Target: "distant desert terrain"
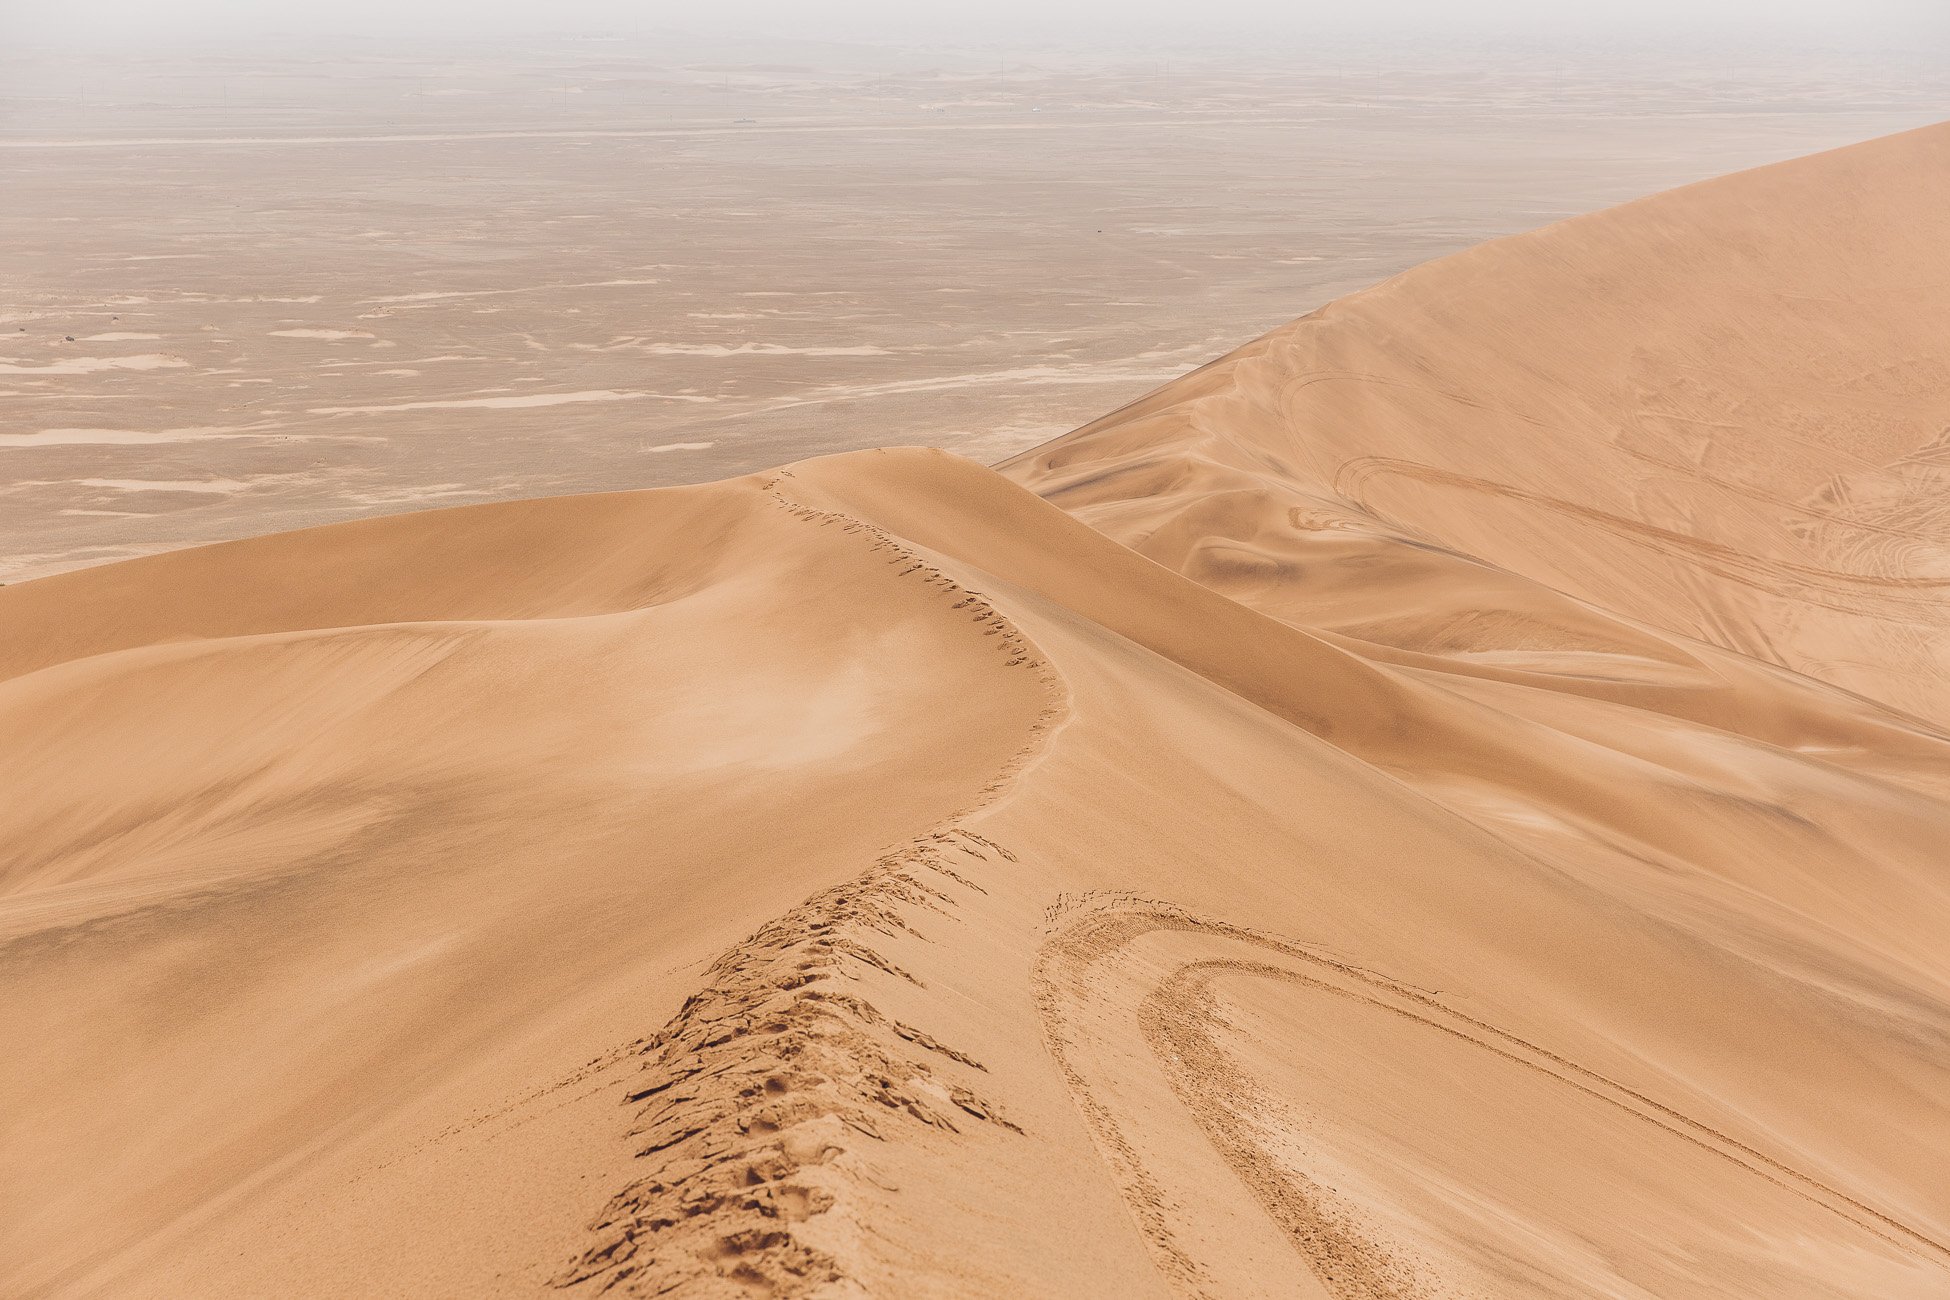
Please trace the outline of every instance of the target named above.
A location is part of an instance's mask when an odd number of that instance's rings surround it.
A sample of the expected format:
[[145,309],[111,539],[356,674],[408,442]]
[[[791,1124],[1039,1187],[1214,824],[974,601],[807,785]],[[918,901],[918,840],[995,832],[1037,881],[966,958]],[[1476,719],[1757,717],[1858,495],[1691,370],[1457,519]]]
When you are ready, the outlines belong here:
[[[1950,612],[1941,462],[1950,421],[1950,126],[1935,126],[1694,185],[1442,257],[1336,300],[996,468],[936,447],[850,451],[695,485],[494,502],[357,520],[85,568],[0,588],[0,1042],[0,1293],[23,1296],[532,1295],[1940,1297],[1950,1292]],[[278,330],[366,329],[401,361],[437,346],[448,305],[381,317],[264,307],[249,354],[269,357]],[[576,391],[648,384],[665,326],[565,383]],[[626,408],[585,402],[522,415],[578,438]],[[508,287],[507,270],[395,285],[392,297]],[[381,437],[393,415],[344,413],[292,424]],[[658,380],[739,408],[704,372]],[[779,346],[852,345],[803,321]],[[1111,324],[1072,363],[1111,364]]]
[[148,47],[116,60],[59,60],[0,50],[0,167],[8,230],[0,265],[0,583],[187,545],[431,506],[709,481],[823,453],[893,444],[935,445],[988,464],[1067,431],[1291,317],[1445,253],[1690,181],[1925,124],[1941,113],[1939,64],[1838,67],[1826,80],[1737,50],[1505,51],[1502,75],[1486,80],[1467,51],[1311,46],[1301,61],[1208,55],[1084,59],[1044,53],[617,40],[418,48],[347,44],[190,57]]

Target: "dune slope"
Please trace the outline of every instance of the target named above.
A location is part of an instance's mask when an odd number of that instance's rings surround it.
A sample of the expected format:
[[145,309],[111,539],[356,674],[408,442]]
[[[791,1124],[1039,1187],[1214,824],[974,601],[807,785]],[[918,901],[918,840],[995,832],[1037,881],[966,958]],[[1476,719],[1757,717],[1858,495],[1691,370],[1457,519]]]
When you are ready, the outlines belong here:
[[[1903,709],[1950,721],[1942,683],[1950,662],[1950,516],[1943,485],[1950,424],[1950,267],[1940,215],[1950,203],[1950,126],[1937,126],[1660,195],[1436,261],[1332,304],[1004,468],[1006,473],[1148,554],[1233,594],[1257,590],[1260,608],[1306,610],[1309,621],[1389,644],[1575,649],[1584,629],[1548,592],[1487,612],[1457,598],[1405,610],[1375,583],[1366,602],[1297,571],[1314,547],[1349,525],[1450,549],[1620,614],[1832,682]],[[1446,567],[1395,555],[1388,577],[1426,587],[1448,581]]]
[[[1436,263],[1296,324],[998,472],[934,451],[857,452],[710,486],[436,511],[180,552],[0,589],[0,1041],[23,1045],[0,1064],[0,1294],[87,1295],[1942,1296],[1950,1282],[1950,741],[1928,535],[1934,246],[1911,230],[1950,185],[1949,135],[1935,130],[1694,188]],[[1836,485],[1831,446],[1889,471]],[[1791,305],[1848,284],[1832,313]]]

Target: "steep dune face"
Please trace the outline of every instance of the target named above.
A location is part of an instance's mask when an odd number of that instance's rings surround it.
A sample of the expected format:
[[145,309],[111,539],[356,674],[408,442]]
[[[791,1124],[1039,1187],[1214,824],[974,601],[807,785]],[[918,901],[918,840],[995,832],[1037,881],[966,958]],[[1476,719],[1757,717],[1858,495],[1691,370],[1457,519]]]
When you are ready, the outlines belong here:
[[[1467,306],[1536,344],[1599,329],[1565,278],[1632,247],[1670,248],[1774,194],[1826,194],[1839,176],[1905,196],[1941,183],[1941,136],[1925,133],[1605,214],[1582,245],[1573,225],[1417,272],[1434,283],[1490,258],[1527,305],[1467,305],[1403,279],[1292,328],[997,473],[934,451],[860,452],[708,487],[442,511],[184,552],[0,590],[0,1038],[32,1046],[0,1065],[0,1292],[30,1295],[456,1294],[1374,1296],[1941,1296],[1950,1285],[1950,742],[1918,615],[1754,587],[1755,564],[1810,563],[1806,529],[1754,529],[1742,565],[1720,559],[1727,533],[1661,549],[1593,516],[1787,481],[1731,440],[1666,496],[1624,477],[1586,343],[1555,356],[1445,372],[1442,400],[1373,378],[1335,406],[1293,368],[1309,347],[1363,348],[1362,366],[1433,367]],[[1507,483],[1509,493],[1353,494],[1340,470],[1359,452]],[[1521,376],[1592,445],[1511,430]],[[1856,694],[1794,671],[1794,655],[1853,636]],[[1751,239],[1732,248],[1752,283],[1792,258]],[[1529,318],[1549,292],[1577,304],[1554,329]],[[1873,552],[1921,582],[1922,551]]]
[[[1254,593],[1361,637],[1418,648],[1492,645],[1520,653],[1576,647],[1589,629],[1548,592],[1485,609],[1437,602],[1414,616],[1314,581],[1358,549],[1339,529],[1437,544],[1626,615],[1948,722],[1950,532],[1943,463],[1950,430],[1950,268],[1942,214],[1950,203],[1950,126],[1939,126],[1672,192],[1434,262],[1289,325],[1133,405],[1012,463],[1005,472],[1150,555],[1233,594]],[[1389,575],[1441,584],[1447,566],[1394,557]]]

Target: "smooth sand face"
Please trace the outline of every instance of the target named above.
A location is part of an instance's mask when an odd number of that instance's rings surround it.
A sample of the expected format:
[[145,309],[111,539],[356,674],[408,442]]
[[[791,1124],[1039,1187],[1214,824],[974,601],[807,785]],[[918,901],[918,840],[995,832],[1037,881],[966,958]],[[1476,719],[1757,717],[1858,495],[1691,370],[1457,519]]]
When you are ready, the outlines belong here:
[[[1934,82],[1911,86],[1896,68],[1849,69],[1829,93],[1775,70],[1673,51],[1637,63],[1606,50],[1516,59],[1494,83],[1431,52],[1313,49],[1274,68],[1246,59],[998,62],[952,51],[782,50],[586,42],[417,56],[413,49],[323,47],[190,62],[158,50],[110,67],[20,60],[0,147],[9,229],[0,271],[0,582],[162,549],[425,506],[711,480],[816,454],[896,442],[937,445],[989,463],[1077,426],[1296,314],[1443,253],[1691,180],[1919,125],[1938,111]],[[101,488],[102,479],[240,483],[227,493]],[[221,442],[171,430],[227,429]]]
[[[0,1058],[0,1292],[31,1295],[498,1294],[1232,1296],[1941,1296],[1950,1285],[1950,748],[1937,605],[1890,602],[1935,582],[1922,471],[1945,420],[1936,372],[1950,329],[1921,287],[1941,282],[1950,128],[1935,128],[1674,193],[1438,262],[1334,305],[996,472],[935,449],[846,453],[715,484],[404,514],[111,564],[0,589],[0,1041],[30,1046]],[[1809,436],[1851,448],[1876,491],[1839,492]],[[1852,690],[1789,670],[1846,642]]]
[[[1934,287],[1937,229],[1911,215],[1950,201],[1950,150],[1934,128],[1841,152],[1816,162],[1686,189],[1421,267],[1271,334],[1197,374],[1016,463],[1010,473],[1163,561],[1279,614],[1407,648],[1443,631],[1331,575],[1261,590],[1311,548],[1267,524],[1283,505],[1293,526],[1331,531],[1350,510],[1617,612],[1805,673],[1945,724],[1946,593],[1950,583],[1950,509],[1944,497],[1950,307]],[[1508,654],[1560,649],[1561,632],[1509,628]],[[1485,624],[1491,612],[1454,600],[1443,617]]]

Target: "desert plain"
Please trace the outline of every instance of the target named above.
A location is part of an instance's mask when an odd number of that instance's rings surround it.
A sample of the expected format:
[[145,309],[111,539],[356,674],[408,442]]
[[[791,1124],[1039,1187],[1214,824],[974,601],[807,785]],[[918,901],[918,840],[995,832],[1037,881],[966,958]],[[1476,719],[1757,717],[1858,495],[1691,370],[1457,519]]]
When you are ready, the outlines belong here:
[[1500,75],[1484,75],[1484,49],[1338,43],[1252,58],[1235,50],[1109,54],[739,42],[622,33],[610,40],[422,45],[343,41],[186,55],[165,47],[105,55],[6,53],[0,164],[8,233],[0,260],[0,582],[179,546],[428,506],[712,480],[823,452],[902,443],[940,446],[988,463],[1062,433],[1286,320],[1439,255],[1693,180],[1925,124],[1939,112],[1937,61],[1799,62],[1740,48],[1498,49]]

